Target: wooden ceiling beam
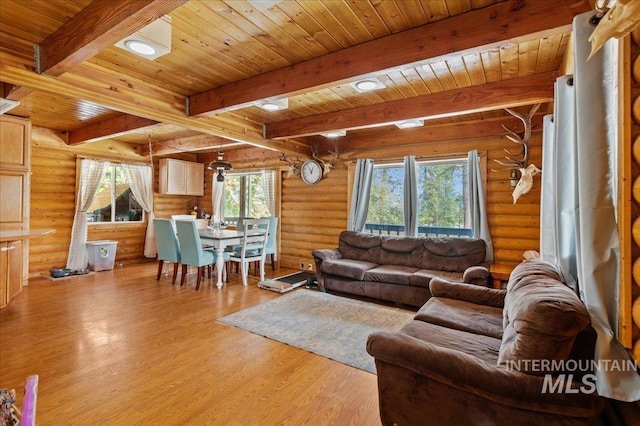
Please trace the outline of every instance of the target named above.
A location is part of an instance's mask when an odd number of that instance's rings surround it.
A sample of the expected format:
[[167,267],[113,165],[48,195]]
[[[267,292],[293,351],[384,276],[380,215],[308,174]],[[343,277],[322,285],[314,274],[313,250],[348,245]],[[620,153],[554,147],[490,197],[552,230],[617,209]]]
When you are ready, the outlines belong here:
[[68,145],[78,145],[83,143],[96,142],[101,140],[114,138],[136,131],[146,128],[151,128],[161,124],[157,121],[128,114],[122,114],[114,118],[91,124],[81,128],[72,130],[67,132],[68,135],[67,140]]
[[14,85],[6,83],[2,83],[2,97],[9,100],[15,101],[19,101],[28,95],[33,92],[33,89],[25,87],[19,86]]
[[[215,149],[218,150],[245,145],[239,142],[234,142],[227,139],[209,135],[198,135],[180,138],[163,141],[154,141],[152,136],[152,152],[153,156],[165,156],[179,153],[190,152],[196,152]],[[149,152],[149,147],[146,145],[141,148],[141,153],[146,156]]]
[[511,44],[568,31],[575,15],[592,10],[588,0],[553,2],[546,0],[512,0],[435,22],[348,48],[296,64],[290,67],[269,72],[218,87],[189,97],[189,115],[219,113],[248,106],[261,99],[291,96],[340,84],[354,79],[381,75],[408,65],[417,66],[448,59],[454,55],[472,54],[502,47],[507,43]]
[[335,130],[349,130],[388,125],[404,120],[415,119],[432,119],[465,114],[551,101],[554,95],[554,83],[557,75],[553,72],[524,77],[442,92],[344,110],[270,123],[265,124],[265,137],[269,139],[289,138],[313,135]]
[[59,76],[102,51],[187,2],[189,0],[95,0],[88,6],[43,41],[37,48],[37,60],[36,68],[39,73],[55,77]]
[[26,66],[17,58],[6,52],[0,52],[0,74],[5,82],[47,92],[59,94],[95,103],[110,109],[164,123],[170,124],[238,142],[294,154],[307,153],[309,149],[308,144],[297,140],[264,140],[262,127],[247,120],[242,122],[238,118],[231,127],[227,118],[220,117],[187,117],[184,111],[184,97],[165,89],[135,78],[121,75],[114,71],[86,62],[80,65],[73,71],[56,78],[38,74],[30,67]]
[[[371,149],[371,142],[372,138],[385,141],[385,147],[389,147],[418,144],[484,138],[494,136],[501,136],[508,133],[503,126],[516,131],[521,131],[523,126],[520,120],[511,116],[506,116],[455,123],[431,125],[427,123],[422,127],[407,129],[400,129],[393,127],[382,129],[370,129],[343,137],[338,139],[340,154],[346,154],[350,152],[363,152]],[[334,150],[333,146],[326,138],[318,137],[318,148],[321,155],[326,154],[328,150]],[[541,131],[544,113],[538,113],[532,117],[532,128],[534,132]],[[514,143],[514,151],[517,150]]]

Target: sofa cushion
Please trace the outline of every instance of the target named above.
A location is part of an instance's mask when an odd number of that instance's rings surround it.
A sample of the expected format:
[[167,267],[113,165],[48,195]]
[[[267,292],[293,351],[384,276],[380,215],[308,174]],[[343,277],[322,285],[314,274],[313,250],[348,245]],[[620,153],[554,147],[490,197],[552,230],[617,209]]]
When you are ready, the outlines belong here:
[[418,270],[423,257],[423,248],[424,238],[391,236],[384,236],[381,240],[381,249],[379,260],[380,265],[398,265],[416,267]]
[[[573,291],[560,281],[556,272],[551,271],[551,276],[536,274],[525,276],[515,269],[517,282],[508,284],[503,313],[503,323],[504,329],[498,364],[535,374],[544,374],[550,371],[533,370],[535,364],[519,361],[528,360],[565,360],[569,357],[577,334],[588,325],[590,318],[584,305]],[[530,264],[523,267],[528,269]]]
[[320,268],[323,273],[336,275],[357,280],[364,280],[365,272],[370,269],[379,266],[376,264],[368,261],[340,258],[342,259],[333,259],[325,260],[321,263]]
[[502,309],[496,307],[476,304],[465,301],[450,299],[439,297],[432,297],[416,314],[415,319],[432,323],[440,326],[501,339],[503,330],[502,327]]
[[[556,266],[549,262],[541,259],[529,259],[518,264],[510,274],[507,286],[507,291],[511,291],[515,286],[519,285],[522,279],[537,276],[544,278],[550,278],[563,283],[565,282],[562,275]],[[532,282],[529,278],[527,282]]]
[[485,260],[486,252],[486,243],[482,239],[459,238],[426,238],[424,241],[424,247],[422,263],[422,268],[455,272],[464,272],[468,267],[482,264]]
[[428,289],[431,279],[438,277],[447,279],[453,281],[462,281],[463,273],[458,272],[454,272],[440,271],[428,269],[420,269],[413,274],[410,278],[410,285],[414,286],[427,287]]
[[398,265],[381,265],[368,270],[364,274],[364,279],[368,281],[406,285],[410,285],[410,278],[417,270],[416,268]]
[[339,250],[343,258],[350,259],[360,260],[380,264],[379,259],[381,248],[381,236],[372,234],[361,233],[353,231],[342,231],[339,237]]
[[417,320],[413,320],[403,327],[400,332],[433,345],[465,353],[495,365],[498,358],[498,353],[500,346],[500,340],[492,337],[481,335],[444,327],[426,322]]

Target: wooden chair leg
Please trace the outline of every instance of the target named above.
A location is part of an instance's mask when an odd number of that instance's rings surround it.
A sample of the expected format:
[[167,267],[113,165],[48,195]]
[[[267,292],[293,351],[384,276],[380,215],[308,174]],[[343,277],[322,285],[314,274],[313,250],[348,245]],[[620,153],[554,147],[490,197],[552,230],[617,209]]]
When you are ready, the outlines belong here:
[[183,286],[184,282],[185,284],[185,279],[187,272],[187,270],[188,266],[184,264],[182,265],[181,278],[180,286]]
[[164,261],[159,259],[158,264],[157,281],[159,281],[162,271],[163,263]]
[[274,255],[272,252],[270,255],[271,264],[273,272],[274,271],[275,271]]
[[203,274],[204,274],[204,267],[200,266],[201,267],[198,267],[197,279],[196,290],[199,290]]
[[228,283],[229,283],[229,275],[231,271],[231,267],[230,263],[232,263],[228,261],[226,262],[225,263],[225,282]]
[[175,284],[177,276],[178,268],[178,263],[174,263],[173,272],[172,281],[172,285]]

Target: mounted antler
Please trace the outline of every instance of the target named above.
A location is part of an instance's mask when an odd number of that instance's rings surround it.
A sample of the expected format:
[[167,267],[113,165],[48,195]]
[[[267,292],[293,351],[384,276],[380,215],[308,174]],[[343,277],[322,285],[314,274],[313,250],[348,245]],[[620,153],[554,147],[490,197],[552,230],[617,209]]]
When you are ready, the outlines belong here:
[[[505,157],[506,161],[494,159],[499,165],[506,166],[501,170],[511,170],[511,186],[515,188],[513,194],[514,205],[520,196],[529,192],[533,185],[533,177],[542,171],[533,164],[528,165],[530,145],[529,146],[532,129],[531,121],[533,116],[542,104],[536,104],[531,109],[528,114],[524,115],[507,108],[505,110],[522,121],[524,125],[524,129],[522,136],[514,131],[509,129],[503,125],[503,128],[509,133],[505,136],[513,142],[521,146],[521,150],[517,153],[513,153],[506,149],[504,149],[509,155]],[[515,179],[519,180],[514,186]],[[491,169],[495,172],[500,170]]]
[[333,142],[334,147],[334,151],[328,150],[334,156],[328,161],[323,160],[322,158],[318,156],[318,144],[314,142],[312,153],[312,157],[323,165],[323,176],[328,174],[331,171],[333,163],[338,157],[339,152],[338,149],[338,143],[336,139]]
[[288,165],[288,171],[286,176],[284,177],[288,178],[292,176],[297,176],[300,174],[299,167],[301,160],[301,158],[296,158],[292,161],[293,160],[288,159],[284,153],[282,153],[280,159],[282,161],[286,162]]
[[[510,155],[505,157],[507,161],[505,161],[494,159],[494,161],[510,170],[511,169],[519,169],[526,168],[528,164],[529,150],[529,146],[532,129],[531,119],[542,104],[535,104],[528,114],[524,115],[508,108],[504,108],[508,113],[521,120],[524,125],[524,130],[522,136],[516,132],[507,128],[503,124],[503,128],[509,133],[505,136],[513,142],[520,145],[521,149],[519,153],[513,153],[506,149],[503,149]],[[511,157],[519,155],[519,159]]]

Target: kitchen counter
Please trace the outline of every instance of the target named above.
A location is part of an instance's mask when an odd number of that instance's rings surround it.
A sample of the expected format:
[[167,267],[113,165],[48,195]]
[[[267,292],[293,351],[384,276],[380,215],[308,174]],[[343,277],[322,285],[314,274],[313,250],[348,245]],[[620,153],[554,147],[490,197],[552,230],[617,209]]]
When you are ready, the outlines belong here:
[[12,230],[0,231],[0,241],[8,241],[23,240],[35,237],[38,237],[50,234],[55,232],[55,229],[31,229],[29,230]]

